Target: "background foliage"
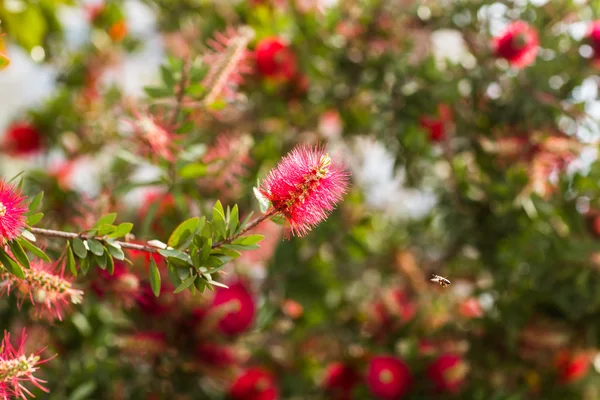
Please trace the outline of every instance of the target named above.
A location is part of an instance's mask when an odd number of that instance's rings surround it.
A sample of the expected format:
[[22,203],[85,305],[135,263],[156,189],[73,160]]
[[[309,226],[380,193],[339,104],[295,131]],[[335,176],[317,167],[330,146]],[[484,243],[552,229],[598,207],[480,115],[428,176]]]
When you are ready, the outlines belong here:
[[[591,22],[600,18],[600,1],[426,1],[394,0],[336,1],[184,1],[106,2],[102,7],[49,0],[34,2],[6,1],[0,6],[5,56],[25,50],[36,62],[53,66],[57,72],[55,90],[39,105],[12,117],[34,128],[34,135],[17,137],[17,144],[33,143],[31,151],[20,151],[7,127],[3,145],[5,164],[26,165],[25,191],[32,196],[44,190],[41,226],[75,232],[92,227],[103,214],[118,212],[116,223],[132,222],[135,240],[166,240],[181,222],[195,216],[212,218],[216,199],[226,207],[238,204],[241,219],[261,209],[252,188],[297,143],[327,143],[332,156],[344,160],[353,174],[353,186],[336,212],[306,237],[283,240],[283,227],[267,221],[254,232],[266,235],[259,250],[249,251],[226,267],[220,281],[242,283],[242,288],[229,294],[243,307],[234,316],[214,313],[220,290],[176,294],[160,258],[163,290],[158,300],[148,293],[150,258],[131,253],[132,265],[117,262],[113,276],[95,266],[74,281],[86,294],[59,322],[36,319],[26,302],[20,310],[13,295],[0,299],[0,328],[16,332],[26,325],[32,349],[48,346],[48,354],[59,354],[40,371],[51,391],[41,399],[225,399],[242,371],[257,365],[271,371],[281,399],[345,398],[347,385],[355,399],[373,398],[382,384],[367,373],[374,356],[386,354],[403,360],[411,372],[392,375],[392,383],[407,389],[385,398],[544,399],[599,399],[598,354],[600,335],[599,170],[596,156],[599,133],[598,66],[600,44],[590,41]],[[164,51],[160,69],[143,93],[127,90],[127,57],[144,57],[153,37],[132,29],[131,2],[153,14]],[[539,49],[534,63],[519,69],[493,51],[493,41],[510,22],[526,21],[538,33]],[[90,22],[85,37],[70,45],[61,15],[75,9]],[[53,259],[59,259],[65,242],[44,239],[40,244]],[[357,372],[332,380],[331,363],[341,362]],[[448,289],[427,281],[433,272],[453,281]]]

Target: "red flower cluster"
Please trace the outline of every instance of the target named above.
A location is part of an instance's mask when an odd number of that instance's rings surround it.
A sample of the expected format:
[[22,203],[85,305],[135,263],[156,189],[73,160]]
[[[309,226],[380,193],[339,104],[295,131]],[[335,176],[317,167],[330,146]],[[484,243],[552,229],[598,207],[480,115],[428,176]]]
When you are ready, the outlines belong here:
[[420,126],[426,130],[429,134],[429,137],[432,142],[440,142],[446,139],[448,125],[452,120],[452,110],[445,104],[440,104],[438,107],[438,116],[422,116],[420,119]]
[[277,400],[279,395],[275,380],[271,373],[263,368],[255,367],[243,371],[236,379],[230,388],[229,393],[230,397],[234,400]]
[[407,393],[412,382],[412,377],[409,369],[405,362],[392,356],[386,355],[380,355],[373,358],[369,365],[367,375],[367,384],[372,394],[379,399],[388,400],[395,400]]
[[325,374],[325,378],[323,382],[323,386],[332,400],[352,400],[352,392],[356,386],[361,382],[361,374],[353,367],[340,362],[335,362],[328,365]]
[[539,48],[539,44],[537,32],[525,22],[521,21],[517,21],[509,25],[502,34],[494,38],[492,44],[496,56],[507,60],[512,65],[517,68],[523,68],[533,63],[537,55]]
[[262,40],[258,43],[255,51],[256,65],[259,73],[266,77],[287,82],[296,76],[297,72],[297,63],[295,55],[288,45],[283,42],[280,38],[274,37],[269,37]]
[[0,245],[6,244],[6,242],[11,241],[20,235],[25,225],[25,214],[28,210],[25,204],[26,198],[16,186],[9,184],[4,181],[0,180]]
[[585,352],[581,352],[575,353],[568,350],[562,350],[556,355],[554,364],[558,372],[560,382],[564,384],[575,382],[587,375],[591,362],[591,356]]
[[600,20],[592,22],[588,36],[588,39],[593,50],[594,50],[593,59],[596,65],[600,66]]

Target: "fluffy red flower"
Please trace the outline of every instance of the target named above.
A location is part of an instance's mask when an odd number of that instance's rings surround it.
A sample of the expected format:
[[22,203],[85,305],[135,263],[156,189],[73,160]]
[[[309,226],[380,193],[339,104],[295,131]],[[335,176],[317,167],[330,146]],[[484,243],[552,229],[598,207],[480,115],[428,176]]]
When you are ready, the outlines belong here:
[[598,20],[593,22],[590,28],[588,35],[588,39],[590,44],[594,51],[593,59],[596,64],[600,65],[600,20]]
[[539,48],[539,44],[537,32],[525,22],[521,21],[517,21],[510,24],[502,34],[494,38],[492,44],[496,56],[507,60],[512,65],[518,68],[522,68],[532,64],[537,55]]
[[32,375],[39,369],[39,365],[51,359],[41,360],[40,354],[43,349],[35,354],[25,355],[25,346],[26,332],[23,330],[18,347],[14,348],[10,341],[10,334],[5,331],[3,340],[0,344],[0,399],[6,399],[17,398],[26,399],[28,395],[34,398],[33,394],[22,384],[28,382],[47,393],[48,389],[41,385],[46,382]]
[[5,148],[8,153],[15,156],[23,156],[33,154],[38,152],[42,149],[43,143],[41,135],[37,128],[30,124],[26,123],[15,123],[8,128],[5,134]]
[[459,391],[465,381],[465,377],[468,371],[468,367],[461,357],[455,354],[449,353],[445,353],[440,356],[428,367],[427,372],[428,377],[432,380],[437,391],[442,392],[449,392],[453,393]]
[[24,276],[23,280],[9,273],[0,273],[0,295],[9,294],[13,288],[19,299],[19,307],[28,298],[36,308],[38,316],[53,320],[55,317],[62,321],[62,313],[72,304],[77,304],[81,303],[84,292],[73,287],[72,280],[64,275],[64,265],[60,267],[58,263],[48,263],[40,260],[32,261],[30,269],[23,269]]
[[591,360],[590,356],[584,352],[580,353],[573,353],[567,350],[563,350],[558,353],[555,359],[555,365],[558,371],[560,382],[564,384],[575,382],[583,378],[588,372],[590,366]]
[[390,400],[395,400],[406,394],[411,384],[412,380],[408,366],[401,360],[392,356],[382,355],[373,358],[369,365],[367,375],[367,384],[372,394],[379,399]]
[[12,240],[19,236],[25,224],[26,220],[24,215],[28,209],[24,202],[26,198],[16,186],[9,184],[4,181],[0,180],[0,245]]
[[254,320],[256,312],[256,305],[252,294],[243,282],[240,281],[230,284],[228,288],[217,287],[210,312],[218,312],[224,309],[226,310],[219,320],[218,328],[224,335],[235,335],[243,332],[250,328]]
[[328,365],[325,374],[325,378],[323,382],[323,387],[328,393],[330,399],[335,400],[350,400],[352,397],[352,391],[361,380],[361,377],[358,371],[353,367],[340,362],[335,362]]
[[287,234],[289,237],[289,231],[296,236],[303,236],[319,223],[326,218],[347,191],[349,174],[341,164],[332,161],[323,148],[318,147],[298,146],[282,159],[276,168],[272,170],[262,184],[260,190],[261,194],[271,202],[271,213],[280,212],[285,218],[289,227]]
[[276,37],[269,37],[262,40],[258,43],[255,51],[256,65],[260,74],[266,77],[287,81],[291,80],[296,75],[297,69],[297,65],[295,56],[291,49],[280,39]]
[[274,400],[278,399],[278,390],[274,378],[271,373],[262,368],[256,367],[245,370],[236,380],[235,380],[229,391],[230,397],[234,400]]

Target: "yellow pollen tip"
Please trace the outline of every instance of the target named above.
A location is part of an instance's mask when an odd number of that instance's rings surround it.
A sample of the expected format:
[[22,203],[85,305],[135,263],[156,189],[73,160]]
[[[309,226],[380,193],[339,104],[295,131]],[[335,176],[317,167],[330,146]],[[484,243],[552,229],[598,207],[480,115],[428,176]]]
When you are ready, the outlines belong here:
[[387,369],[381,371],[379,377],[381,382],[387,384],[393,381],[393,375],[391,371]]
[[4,204],[0,202],[0,217],[2,217],[6,214],[6,210],[7,210],[6,206],[4,206]]

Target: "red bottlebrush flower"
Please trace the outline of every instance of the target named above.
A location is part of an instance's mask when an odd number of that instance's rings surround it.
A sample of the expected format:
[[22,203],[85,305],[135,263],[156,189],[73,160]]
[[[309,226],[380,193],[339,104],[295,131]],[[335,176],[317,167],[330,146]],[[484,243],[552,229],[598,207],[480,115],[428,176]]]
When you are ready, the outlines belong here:
[[392,356],[382,355],[373,358],[369,365],[367,375],[367,384],[372,394],[379,399],[390,400],[395,400],[406,394],[412,382],[412,378],[408,366],[401,360]]
[[136,121],[125,121],[132,127],[140,145],[140,153],[148,155],[154,158],[159,157],[173,163],[175,159],[173,152],[177,149],[174,143],[176,136],[166,130],[166,128],[157,123],[155,119],[150,115],[143,115],[134,110]]
[[98,270],[98,275],[91,283],[91,288],[99,297],[103,297],[108,294],[113,296],[127,307],[131,306],[135,301],[139,295],[140,283],[139,279],[135,274],[130,273],[125,263],[115,259],[113,275],[106,270]]
[[269,37],[261,40],[258,44],[255,51],[256,65],[259,73],[266,77],[284,81],[289,81],[297,74],[297,67],[296,58],[292,50],[280,39],[276,37]]
[[211,178],[199,180],[200,185],[213,188],[222,196],[226,198],[232,198],[238,195],[242,187],[240,181],[248,175],[248,169],[252,164],[252,160],[249,155],[249,153],[252,143],[252,139],[248,136],[232,136],[225,134],[221,134],[216,138],[216,142],[207,152],[201,160],[207,165],[207,175]]
[[319,223],[326,218],[347,191],[349,174],[342,165],[332,161],[323,148],[318,147],[298,146],[282,159],[276,168],[272,170],[262,184],[260,190],[261,194],[271,202],[271,208],[269,212],[283,214],[288,224],[287,236],[289,237],[289,232],[297,236],[303,236]]
[[40,355],[43,349],[36,353],[28,356],[25,353],[25,347],[26,331],[23,330],[18,347],[14,348],[10,341],[10,334],[5,331],[3,340],[0,345],[0,398],[6,400],[12,398],[16,398],[27,399],[27,395],[33,397],[33,395],[22,383],[29,382],[46,393],[50,392],[42,384],[46,382],[32,375],[39,369],[39,365],[49,361],[50,359],[41,360]]
[[459,308],[460,312],[464,317],[469,318],[478,318],[482,317],[484,313],[480,303],[476,298],[468,298],[460,304]]
[[4,145],[7,153],[16,156],[25,156],[37,153],[41,151],[43,146],[42,136],[36,127],[28,123],[14,123],[6,130],[4,139],[5,143]]
[[28,209],[25,203],[26,198],[16,186],[10,184],[0,180],[0,245],[4,245],[5,243],[18,237],[25,225],[26,220],[24,215]]
[[591,356],[585,352],[573,353],[568,350],[563,350],[558,352],[554,364],[558,371],[560,383],[566,384],[578,381],[587,375],[591,362]]
[[468,371],[468,365],[464,362],[460,356],[450,353],[446,353],[438,357],[427,369],[427,375],[433,382],[437,391],[454,393],[459,391],[465,381],[465,377]]
[[447,127],[448,123],[452,121],[452,110],[448,106],[444,104],[440,104],[438,107],[438,114],[436,117],[426,116],[422,116],[420,119],[420,126],[428,131],[430,140],[433,142],[440,142],[446,139],[446,135]]
[[223,96],[227,100],[231,100],[235,98],[236,90],[238,86],[242,84],[244,80],[243,76],[247,74],[251,73],[252,69],[248,62],[249,58],[249,52],[247,47],[253,36],[253,32],[249,29],[237,29],[229,28],[225,33],[219,32],[215,34],[214,38],[207,41],[209,51],[204,55],[203,60],[211,68],[201,83],[209,91],[204,100],[205,104],[210,105]]
[[356,369],[351,366],[338,362],[334,362],[327,366],[323,383],[323,387],[328,393],[330,399],[335,400],[350,400],[352,397],[352,391],[361,380],[361,375]]
[[276,400],[279,396],[275,380],[271,373],[262,368],[256,367],[248,369],[238,376],[230,388],[229,393],[230,397],[234,400]]
[[231,366],[236,364],[237,359],[233,349],[228,346],[212,343],[201,343],[196,347],[195,352],[196,359],[202,363],[210,366],[222,368]]
[[510,24],[502,34],[494,38],[492,44],[496,56],[505,59],[513,66],[519,68],[525,67],[533,63],[537,55],[539,48],[539,44],[537,32],[525,22],[521,21],[517,21]]
[[208,313],[219,312],[222,310],[226,310],[219,320],[218,328],[224,335],[235,335],[243,332],[250,328],[254,320],[256,312],[256,305],[252,294],[243,282],[239,281],[229,285],[229,288],[216,287],[215,294],[210,312]]
[[592,23],[588,34],[588,38],[590,45],[594,51],[593,58],[595,64],[600,66],[600,20],[597,20]]
[[20,307],[27,297],[36,308],[38,316],[53,320],[55,317],[62,321],[62,313],[72,304],[77,304],[81,303],[84,292],[74,288],[71,280],[64,275],[64,264],[60,268],[58,263],[48,263],[37,260],[32,262],[29,269],[23,269],[24,278],[22,279],[8,273],[0,273],[0,296],[6,294],[10,294],[11,290],[15,288],[15,293],[19,298],[19,305]]
[[149,331],[146,331],[120,337],[117,344],[124,352],[137,357],[144,358],[152,358],[164,353],[167,347],[167,341],[163,332]]

